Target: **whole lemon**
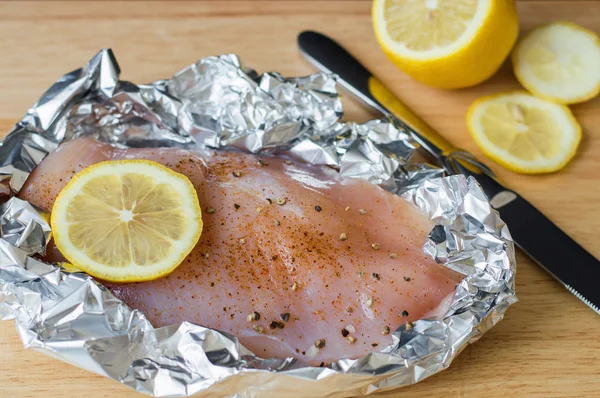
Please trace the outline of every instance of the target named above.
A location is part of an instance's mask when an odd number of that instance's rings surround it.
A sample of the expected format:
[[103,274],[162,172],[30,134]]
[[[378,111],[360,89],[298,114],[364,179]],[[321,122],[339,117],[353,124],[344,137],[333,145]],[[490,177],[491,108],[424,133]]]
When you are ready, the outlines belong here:
[[436,87],[450,89],[473,86],[487,79],[497,71],[509,54],[518,36],[518,19],[514,0],[374,0],[372,14],[376,38],[387,56],[402,70],[415,79],[425,84]]

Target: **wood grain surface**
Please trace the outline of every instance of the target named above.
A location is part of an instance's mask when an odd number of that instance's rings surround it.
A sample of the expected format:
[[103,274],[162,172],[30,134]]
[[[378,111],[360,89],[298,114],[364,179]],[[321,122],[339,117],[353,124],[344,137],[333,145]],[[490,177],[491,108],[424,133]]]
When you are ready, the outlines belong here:
[[[56,2],[0,2],[0,131],[6,133],[52,82],[62,74],[82,65],[101,48],[112,46],[123,71],[122,78],[141,83],[167,77],[202,57],[229,52],[239,54],[246,63],[260,71],[274,70],[286,75],[306,75],[314,70],[299,57],[295,36],[304,29],[319,30],[339,40],[413,109],[454,143],[486,160],[468,135],[465,124],[465,113],[470,103],[481,95],[520,88],[507,64],[489,81],[474,88],[455,91],[441,91],[416,83],[396,69],[381,52],[372,33],[369,1],[249,1],[245,2],[206,1],[202,2]],[[392,397],[600,397],[600,318],[519,252],[518,257],[517,292],[521,301],[509,310],[505,319],[479,341],[466,349],[449,369],[416,385],[382,395]],[[594,255],[600,258],[600,97],[572,108],[584,131],[584,139],[576,157],[568,167],[559,173],[543,176],[523,176],[505,170],[488,160],[488,164],[506,183],[532,202]],[[140,395],[113,381],[86,372],[22,347],[12,321],[0,322],[0,397],[132,397]],[[538,24],[554,20],[572,20],[600,34],[600,1],[530,0],[518,2],[522,33]],[[374,116],[345,97],[346,119],[361,121]]]

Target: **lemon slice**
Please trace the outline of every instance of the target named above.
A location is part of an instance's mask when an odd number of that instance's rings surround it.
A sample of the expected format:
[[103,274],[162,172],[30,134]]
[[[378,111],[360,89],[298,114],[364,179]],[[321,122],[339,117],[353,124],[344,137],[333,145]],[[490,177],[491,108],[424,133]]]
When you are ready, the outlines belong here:
[[570,22],[556,22],[535,28],[521,39],[515,48],[512,56],[514,72],[521,84],[534,95],[556,102],[564,104],[569,104],[586,101],[596,96],[600,90],[600,40],[596,34],[580,26]]
[[472,103],[467,115],[467,123],[469,131],[478,145],[486,155],[507,168],[517,172],[532,174],[552,172],[563,168],[575,154],[581,138],[581,129],[568,107],[541,99],[524,92],[498,94],[484,97]]
[[372,15],[377,40],[386,54],[398,67],[417,80],[432,86],[444,88],[455,88],[471,86],[488,78],[498,69],[509,54],[518,36],[518,20],[514,0],[375,0],[373,4]]
[[108,281],[127,282],[152,280],[172,272],[192,250],[198,241],[202,230],[201,212],[195,188],[187,178],[155,162],[144,160],[123,160],[103,162],[93,165],[76,174],[57,196],[51,215],[51,222],[55,243],[59,250],[73,265],[95,277]]

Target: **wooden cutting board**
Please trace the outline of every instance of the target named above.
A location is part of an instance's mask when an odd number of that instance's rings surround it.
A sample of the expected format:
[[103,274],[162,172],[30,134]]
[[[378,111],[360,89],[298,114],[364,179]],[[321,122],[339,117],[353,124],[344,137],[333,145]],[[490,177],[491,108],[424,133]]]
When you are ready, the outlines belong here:
[[[399,72],[384,56],[375,41],[370,20],[370,1],[301,1],[247,2],[206,1],[188,2],[119,3],[115,2],[44,2],[0,3],[0,131],[6,133],[52,82],[66,72],[82,65],[103,46],[113,48],[123,71],[122,78],[140,83],[169,77],[175,72],[202,57],[229,52],[239,54],[246,64],[260,71],[274,70],[288,76],[309,74],[314,70],[299,57],[295,43],[298,32],[307,29],[319,30],[339,40],[413,109],[454,143],[485,159],[468,135],[464,121],[467,108],[473,100],[485,94],[520,88],[507,63],[491,80],[475,88],[453,91],[442,91],[423,86]],[[600,318],[519,252],[518,257],[517,292],[521,301],[509,310],[505,319],[479,341],[465,350],[449,369],[421,383],[383,395],[393,397],[433,397],[446,396],[469,397],[600,397]],[[505,170],[490,161],[488,165],[511,187],[520,192],[594,255],[600,258],[600,102],[598,98],[572,108],[584,131],[584,138],[577,156],[564,171],[547,176],[521,176]],[[86,372],[22,347],[11,320],[0,324],[0,397],[132,397],[140,395],[113,381]],[[572,20],[600,34],[600,1],[557,1],[530,0],[517,2],[523,32],[545,21]],[[373,116],[345,98],[346,119],[362,121]]]

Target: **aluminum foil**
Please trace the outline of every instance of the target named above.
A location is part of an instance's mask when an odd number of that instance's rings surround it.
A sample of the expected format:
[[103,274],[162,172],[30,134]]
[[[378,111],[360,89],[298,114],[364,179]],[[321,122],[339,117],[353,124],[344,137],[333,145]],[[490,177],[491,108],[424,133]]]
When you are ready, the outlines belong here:
[[205,58],[167,79],[140,86],[119,79],[119,67],[111,50],[102,50],[85,66],[63,76],[36,102],[0,146],[0,171],[6,194],[17,193],[34,167],[63,140],[86,135],[119,147],[162,146],[194,147],[199,145],[252,152],[284,152],[310,163],[333,167],[346,177],[365,179],[407,199],[428,214],[435,224],[423,249],[440,263],[464,275],[444,313],[404,325],[394,332],[392,345],[357,359],[343,359],[323,367],[302,367],[293,359],[259,358],[240,344],[234,336],[188,322],[155,329],[139,311],[129,308],[94,279],[63,264],[47,264],[39,260],[51,235],[46,213],[13,196],[0,207],[0,318],[16,320],[17,330],[25,346],[117,381],[152,396],[186,396],[202,392],[219,396],[244,397],[287,397],[308,396],[346,397],[391,389],[417,382],[449,366],[459,352],[497,323],[516,298],[514,288],[516,266],[513,243],[505,224],[491,207],[476,181],[459,176],[443,177],[443,171],[430,165],[409,162],[416,146],[404,127],[384,119],[360,124],[340,122],[342,108],[334,76],[320,74],[299,78],[284,78],[276,73],[259,74],[243,67],[235,55]]

